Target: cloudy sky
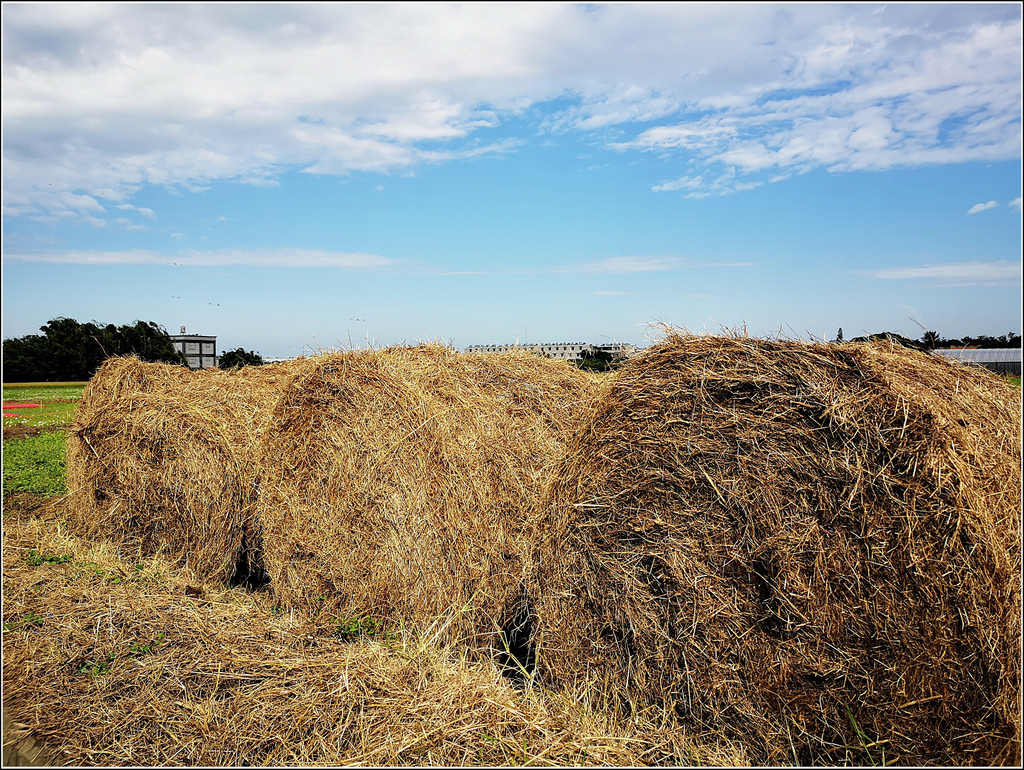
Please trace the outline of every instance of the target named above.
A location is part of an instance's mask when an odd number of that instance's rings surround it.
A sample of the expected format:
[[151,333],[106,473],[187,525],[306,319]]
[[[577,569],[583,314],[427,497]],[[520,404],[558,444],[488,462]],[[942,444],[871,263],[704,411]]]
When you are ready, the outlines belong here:
[[272,357],[357,345],[442,340],[455,344],[615,340],[646,345],[652,324],[667,323],[697,331],[744,327],[753,335],[850,337],[886,329],[919,338],[923,326],[949,336],[1021,332],[1021,6],[1017,4],[376,4],[3,4],[3,337],[22,337],[57,316],[119,324],[140,319],[217,337],[220,350],[244,347]]

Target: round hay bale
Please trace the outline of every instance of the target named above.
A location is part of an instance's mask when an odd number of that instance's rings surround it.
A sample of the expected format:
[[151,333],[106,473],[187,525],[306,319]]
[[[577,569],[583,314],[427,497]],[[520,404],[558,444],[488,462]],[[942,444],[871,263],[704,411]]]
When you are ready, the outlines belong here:
[[290,377],[288,365],[245,367],[237,372],[206,370],[193,372],[181,366],[141,362],[135,357],[111,358],[102,365],[84,391],[68,440],[67,466],[70,507],[76,520],[85,533],[142,548],[146,554],[162,548],[178,553],[201,578],[248,580],[250,568],[258,570],[260,538],[252,517],[256,455],[281,390]]
[[538,509],[538,559],[531,577],[538,676],[559,687],[595,686],[622,709],[667,709],[698,735],[742,740],[753,763],[785,763],[1015,764],[1020,748],[1021,391],[982,369],[884,344],[826,344],[672,335],[613,374],[571,440]]
[[549,470],[562,449],[562,435],[593,389],[597,376],[527,353],[469,355],[432,344],[323,355],[308,359],[274,413],[275,431],[268,433],[260,479],[259,515],[264,534],[265,562],[275,593],[284,604],[322,610],[339,618],[415,624],[444,641],[502,650],[497,633],[513,621],[522,587],[522,573],[530,546],[523,532]]

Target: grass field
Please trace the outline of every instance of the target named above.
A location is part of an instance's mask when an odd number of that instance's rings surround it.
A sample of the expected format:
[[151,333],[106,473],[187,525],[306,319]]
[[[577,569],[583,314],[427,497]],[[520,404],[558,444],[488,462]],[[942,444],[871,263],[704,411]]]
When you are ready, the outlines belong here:
[[39,399],[56,400],[78,400],[88,382],[56,382],[52,383],[27,383],[3,384],[3,400]]
[[50,496],[63,494],[65,487],[66,432],[61,431],[48,431],[24,438],[5,440],[3,444],[3,491],[5,495],[14,492],[29,492]]
[[32,429],[55,430],[65,429],[72,420],[86,383],[27,383],[14,385],[6,383],[3,387],[3,401],[5,405],[9,403],[34,403],[42,405],[37,408],[24,408],[10,410],[17,416],[7,416],[8,408],[4,408],[3,426],[5,430],[16,427]]

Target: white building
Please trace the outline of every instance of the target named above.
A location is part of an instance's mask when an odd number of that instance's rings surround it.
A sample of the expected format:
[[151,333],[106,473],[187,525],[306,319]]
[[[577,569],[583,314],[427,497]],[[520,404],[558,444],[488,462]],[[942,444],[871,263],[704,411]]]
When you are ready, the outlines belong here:
[[194,370],[201,369],[217,368],[219,364],[216,348],[216,336],[190,334],[186,334],[186,329],[182,325],[180,335],[169,335],[175,349],[184,354],[190,368]]
[[614,343],[603,345],[595,345],[578,342],[560,342],[556,343],[524,344],[520,345],[484,345],[470,346],[465,349],[465,353],[499,353],[520,350],[534,353],[556,359],[572,361],[579,361],[592,357],[599,352],[609,354],[613,358],[627,358],[635,355],[638,350],[637,346],[626,343]]
[[934,354],[956,359],[966,363],[982,366],[999,374],[1012,374],[1019,377],[1021,373],[1022,352],[1021,348],[996,348],[988,349],[966,348],[946,348],[944,349],[934,349]]

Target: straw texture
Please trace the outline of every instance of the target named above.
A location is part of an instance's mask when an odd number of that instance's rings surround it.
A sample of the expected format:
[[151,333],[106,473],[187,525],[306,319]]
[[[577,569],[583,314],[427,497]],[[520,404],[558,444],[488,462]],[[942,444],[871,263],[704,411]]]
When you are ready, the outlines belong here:
[[246,367],[237,372],[210,370],[193,372],[179,366],[144,363],[133,357],[107,359],[85,390],[68,438],[68,486],[82,532],[141,547],[149,554],[162,547],[180,555],[199,574],[227,581],[259,559],[259,533],[253,523],[254,481],[262,435],[269,428],[273,407],[290,378],[288,366]]
[[531,550],[526,522],[562,444],[562,437],[593,391],[598,376],[526,353],[464,355],[435,344],[325,355],[309,359],[278,404],[266,442],[260,478],[259,518],[264,534],[265,565],[281,604],[317,608],[333,616],[417,625],[443,641],[464,643],[475,649],[506,652],[508,631],[519,613],[523,570]]
[[628,722],[595,711],[575,699],[513,688],[489,661],[469,662],[454,651],[411,635],[343,638],[334,625],[294,612],[274,612],[267,594],[224,589],[161,557],[145,558],[119,544],[68,535],[62,513],[52,511],[38,518],[5,516],[3,550],[3,706],[16,728],[5,740],[32,734],[56,762],[71,765],[122,767],[367,766],[507,766],[744,764],[742,751],[728,746],[695,747],[678,728]]
[[572,437],[537,511],[538,547],[530,581],[540,678],[559,687],[596,686],[628,714],[652,709],[671,712],[702,741],[722,736],[742,742],[754,763],[832,764],[850,756],[862,763],[896,760],[900,764],[1013,764],[1020,760],[1020,575],[1021,407],[1019,390],[983,370],[884,344],[828,345],[672,334],[613,374]]

